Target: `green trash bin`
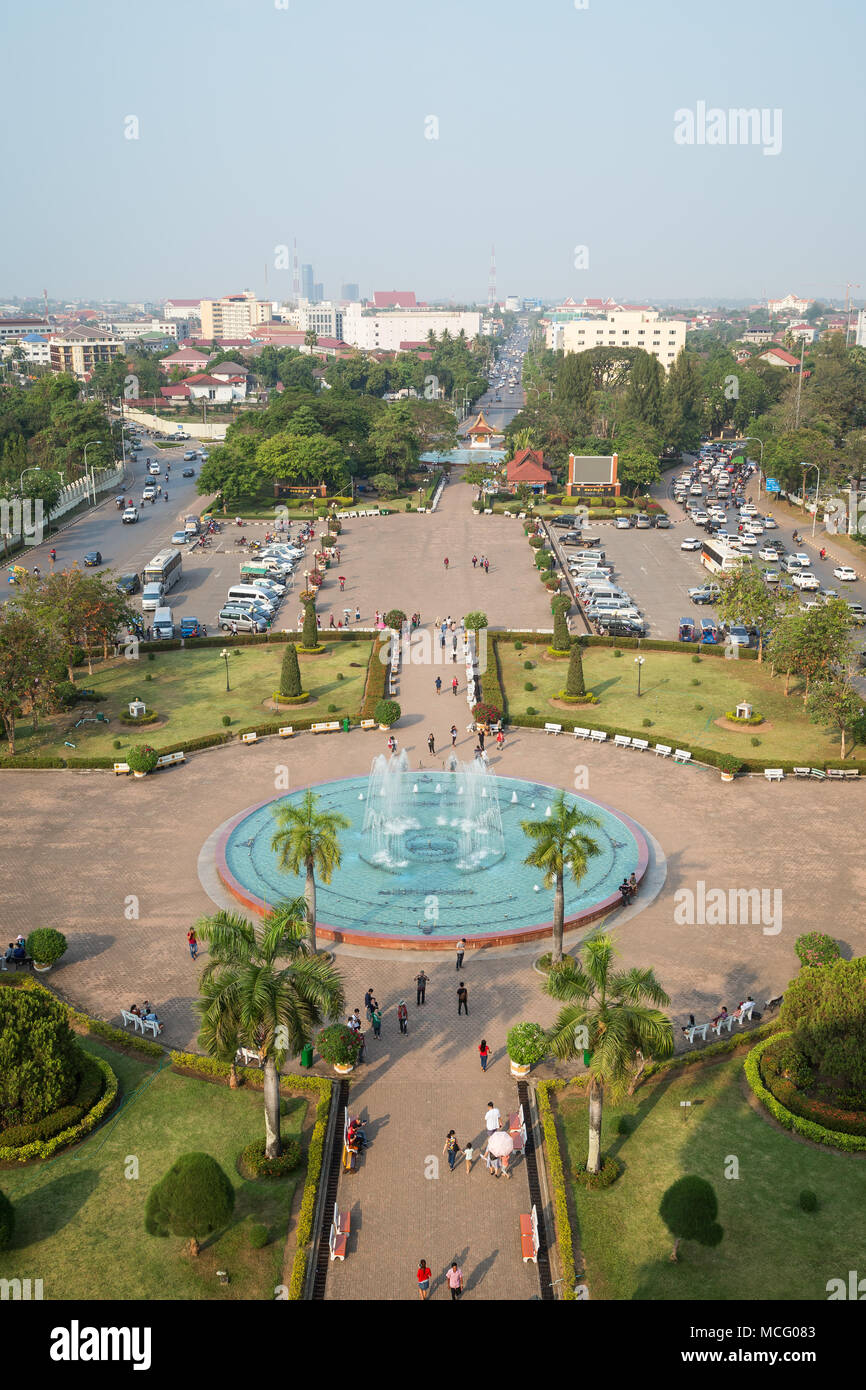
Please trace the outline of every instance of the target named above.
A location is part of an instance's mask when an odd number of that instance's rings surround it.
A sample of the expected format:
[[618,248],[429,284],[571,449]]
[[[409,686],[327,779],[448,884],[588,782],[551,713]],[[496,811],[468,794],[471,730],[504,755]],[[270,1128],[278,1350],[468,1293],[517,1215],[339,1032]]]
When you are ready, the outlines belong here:
[[313,1056],[313,1049],[312,1044],[308,1043],[302,1048],[300,1065],[303,1067],[308,1068],[312,1066]]
[[349,732],[349,728],[350,726],[348,717],[344,717],[343,722],[343,732]]

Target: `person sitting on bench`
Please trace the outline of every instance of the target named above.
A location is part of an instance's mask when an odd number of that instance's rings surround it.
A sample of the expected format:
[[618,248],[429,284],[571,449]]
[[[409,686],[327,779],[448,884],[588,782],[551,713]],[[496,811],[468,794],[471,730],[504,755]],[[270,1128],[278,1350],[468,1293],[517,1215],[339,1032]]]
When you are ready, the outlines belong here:
[[364,1131],[364,1126],[366,1122],[361,1121],[358,1117],[350,1117],[347,1133],[347,1143],[350,1148],[355,1147],[366,1148],[368,1143],[368,1139]]
[[690,1030],[695,1027],[695,1017],[692,1012],[689,1016],[689,1020],[688,1024],[681,1027],[682,1034],[687,1038],[689,1037]]
[[712,1026],[715,1027],[719,1024],[719,1022],[727,1018],[728,1014],[726,1006],[722,1006],[720,1012],[712,1020]]

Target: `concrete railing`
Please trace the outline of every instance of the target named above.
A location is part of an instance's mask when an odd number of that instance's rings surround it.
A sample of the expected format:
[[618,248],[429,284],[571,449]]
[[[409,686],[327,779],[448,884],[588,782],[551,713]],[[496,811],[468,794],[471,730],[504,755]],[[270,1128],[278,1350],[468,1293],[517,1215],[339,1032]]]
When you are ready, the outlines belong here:
[[149,429],[164,432],[169,435],[174,434],[178,428],[197,439],[220,441],[225,440],[228,423],[205,423],[161,417],[148,411],[126,407],[124,412],[125,416],[132,421]]

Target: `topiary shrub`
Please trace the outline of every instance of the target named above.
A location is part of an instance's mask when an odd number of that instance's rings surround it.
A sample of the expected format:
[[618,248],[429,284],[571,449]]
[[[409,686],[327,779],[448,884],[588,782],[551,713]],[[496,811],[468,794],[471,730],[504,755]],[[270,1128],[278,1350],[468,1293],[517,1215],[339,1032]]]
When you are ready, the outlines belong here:
[[27,954],[39,965],[53,965],[60,959],[67,949],[67,939],[61,932],[53,928],[38,928],[29,934],[26,945]]
[[395,608],[385,613],[383,619],[386,628],[401,632],[403,625],[407,620],[406,615],[402,610]]
[[347,1025],[338,1023],[328,1026],[319,1033],[317,1040],[317,1047],[323,1059],[333,1065],[354,1065],[360,1046],[360,1041],[356,1033]]
[[652,726],[653,722],[650,718],[643,718],[642,721],[642,727],[647,728]]
[[486,702],[480,702],[472,707],[472,712],[474,720],[478,723],[488,725],[500,722],[502,718],[502,711],[496,705]]
[[544,1029],[538,1023],[522,1022],[511,1028],[506,1038],[506,1050],[509,1057],[515,1064],[532,1066],[543,1060],[549,1050],[549,1046]]
[[255,1223],[249,1228],[248,1238],[250,1247],[254,1249],[260,1249],[268,1244],[269,1238],[267,1227],[260,1223]]
[[524,683],[524,690],[528,692],[534,691],[537,688],[533,682],[528,681]]
[[757,737],[751,737],[750,742],[751,746],[756,748],[761,745],[761,739]]
[[530,660],[525,660],[523,663],[524,669],[529,670],[533,669],[535,663]]
[[701,664],[702,659],[698,654],[694,654],[691,659],[693,664]]
[[808,1213],[812,1213],[818,1210],[818,1200],[817,1195],[812,1189],[803,1189],[799,1195],[799,1205],[802,1211]]
[[585,682],[582,663],[582,647],[577,641],[571,647],[565,691],[566,695],[572,698],[580,698],[586,694]]
[[138,745],[129,751],[126,760],[131,771],[143,773],[152,773],[156,766],[159,755],[155,749],[148,745]]
[[619,648],[615,648],[613,654],[614,658],[621,658],[623,654]]
[[328,705],[327,710],[329,713],[333,713],[337,712],[339,707],[332,703]]
[[797,938],[795,942],[795,950],[802,966],[823,964],[827,964],[839,958],[841,954],[837,942],[830,936],[824,933],[816,932],[811,932]]
[[537,709],[533,706],[529,705],[526,711],[527,715],[534,716],[538,713]]
[[382,699],[376,703],[373,716],[379,724],[389,728],[401,718],[401,706],[394,700]]
[[296,645],[292,642],[287,642],[282,662],[279,689],[281,694],[290,697],[299,697],[302,691],[302,685]]
[[686,1175],[672,1184],[663,1195],[658,1212],[674,1239],[671,1261],[676,1261],[681,1240],[693,1240],[705,1246],[713,1247],[719,1244],[723,1237],[722,1227],[717,1223],[718,1203],[714,1189],[709,1182],[695,1175]]
[[697,687],[701,685],[701,680],[697,678],[693,678],[691,681],[691,685],[694,687]]
[[15,1216],[14,1209],[11,1202],[1,1190],[0,1192],[0,1251],[10,1248],[14,1236]]
[[618,1119],[617,1126],[617,1135],[623,1137],[630,1135],[633,1130],[633,1123],[630,1117],[626,1116],[622,1116]]
[[319,645],[318,638],[318,629],[316,616],[315,601],[307,598],[304,602],[304,615],[302,631],[302,644],[304,648],[315,648]]
[[282,1154],[276,1158],[269,1158],[266,1153],[266,1140],[261,1138],[253,1141],[245,1147],[240,1156],[241,1165],[245,1173],[254,1178],[280,1178],[285,1176],[300,1164],[302,1157],[301,1145],[295,1138],[282,1139]]
[[514,642],[513,646],[515,651],[519,651],[523,650],[524,645],[523,641],[518,639]]
[[0,1043],[2,1047],[2,1065],[0,1069],[0,1148],[3,1144],[2,1132],[13,1126],[38,1122],[73,1101],[78,1087],[83,1064],[82,1054],[69,1024],[68,1008],[47,991],[4,988],[0,990]]
[[608,1154],[603,1156],[599,1172],[595,1173],[588,1171],[585,1164],[577,1165],[573,1171],[574,1180],[581,1186],[588,1190],[602,1190],[611,1186],[617,1179],[623,1170],[623,1165],[618,1159]]
[[230,715],[224,714],[221,720],[222,725],[226,728],[230,727],[232,720]]
[[189,1237],[189,1247],[191,1255],[197,1255],[201,1239],[226,1225],[234,1209],[235,1193],[230,1181],[218,1162],[206,1153],[196,1152],[180,1156],[160,1181],[151,1189],[146,1202],[145,1228],[151,1236],[166,1237],[170,1234],[181,1237]]

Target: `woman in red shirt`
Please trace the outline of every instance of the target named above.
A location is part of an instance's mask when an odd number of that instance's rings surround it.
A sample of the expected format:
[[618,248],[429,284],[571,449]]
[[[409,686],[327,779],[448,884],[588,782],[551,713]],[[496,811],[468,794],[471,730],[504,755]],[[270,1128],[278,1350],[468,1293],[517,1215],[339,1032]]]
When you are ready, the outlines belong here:
[[486,1071],[489,1060],[492,1054],[486,1040],[482,1039],[478,1049],[480,1058],[482,1071]]
[[419,1262],[419,1266],[417,1272],[417,1278],[420,1300],[425,1301],[430,1287],[431,1271],[427,1264],[426,1259],[422,1258]]

